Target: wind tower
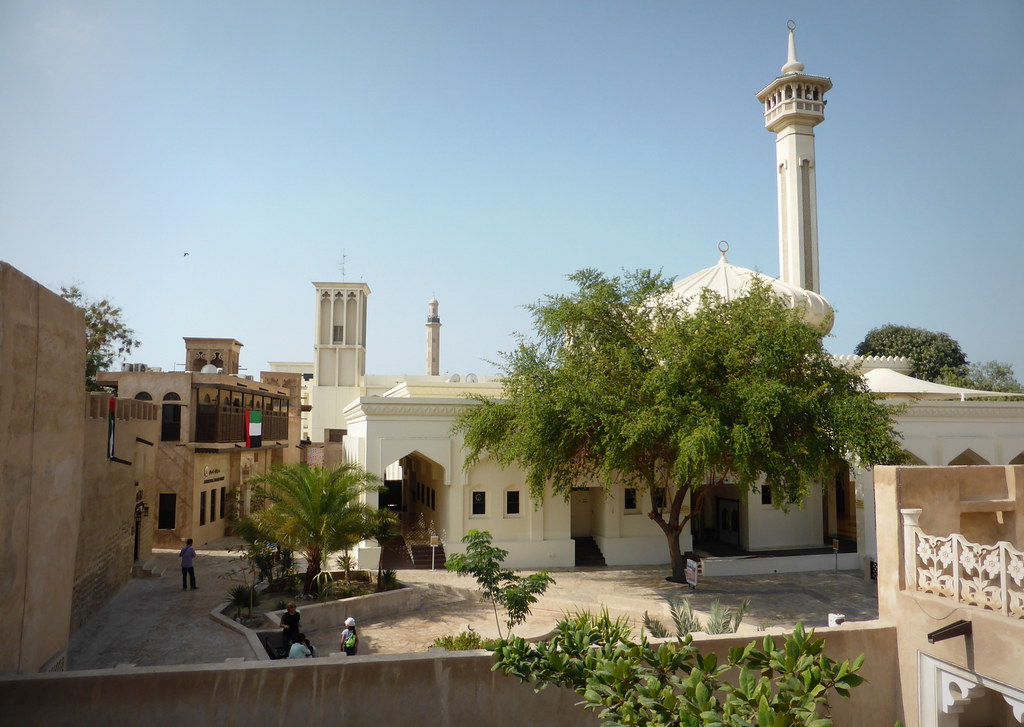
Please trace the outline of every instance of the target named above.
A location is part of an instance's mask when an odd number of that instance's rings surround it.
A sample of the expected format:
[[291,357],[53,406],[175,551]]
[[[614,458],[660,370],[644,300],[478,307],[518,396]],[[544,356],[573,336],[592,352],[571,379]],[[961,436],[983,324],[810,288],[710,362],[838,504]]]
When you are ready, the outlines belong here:
[[824,120],[825,93],[833,87],[830,78],[804,74],[804,64],[797,59],[794,33],[795,23],[789,20],[788,57],[781,74],[756,95],[764,107],[765,128],[776,134],[780,277],[785,283],[820,293],[814,135],[813,128]]
[[428,313],[426,325],[426,373],[430,376],[439,376],[440,332],[441,323],[438,313],[438,301],[433,297],[428,304]]
[[332,433],[345,429],[344,407],[365,392],[365,379],[367,300],[371,291],[365,283],[314,282],[316,301],[316,329],[314,349],[313,407],[311,421],[311,435],[315,441],[331,441]]

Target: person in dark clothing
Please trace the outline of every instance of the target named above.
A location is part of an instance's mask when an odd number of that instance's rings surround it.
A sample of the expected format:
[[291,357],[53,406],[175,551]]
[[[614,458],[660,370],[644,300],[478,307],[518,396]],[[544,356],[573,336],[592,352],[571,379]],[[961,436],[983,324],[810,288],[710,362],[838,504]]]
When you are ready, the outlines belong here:
[[288,646],[299,641],[301,636],[300,623],[300,614],[297,609],[296,604],[293,602],[287,604],[287,609],[280,622],[282,627],[285,645]]

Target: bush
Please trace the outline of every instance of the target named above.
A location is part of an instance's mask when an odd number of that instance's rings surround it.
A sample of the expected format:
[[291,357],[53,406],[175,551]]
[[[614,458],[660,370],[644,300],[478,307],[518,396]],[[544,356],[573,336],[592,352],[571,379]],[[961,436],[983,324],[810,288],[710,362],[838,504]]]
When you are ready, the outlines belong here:
[[236,607],[236,618],[241,618],[241,608],[247,608],[249,617],[251,617],[253,608],[259,605],[261,601],[261,593],[254,588],[244,584],[240,584],[231,588],[228,593],[230,605]]
[[381,590],[392,590],[399,587],[398,574],[394,569],[386,569],[380,572],[379,580],[382,587]]
[[472,632],[464,631],[457,635],[446,635],[435,639],[431,647],[439,647],[454,651],[485,649],[492,650],[497,642],[492,639],[483,639],[477,632]]

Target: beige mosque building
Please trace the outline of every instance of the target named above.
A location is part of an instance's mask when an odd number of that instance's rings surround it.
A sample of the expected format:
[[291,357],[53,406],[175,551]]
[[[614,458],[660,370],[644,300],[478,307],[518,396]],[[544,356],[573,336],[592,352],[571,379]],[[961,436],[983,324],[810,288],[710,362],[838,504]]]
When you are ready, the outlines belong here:
[[[321,461],[329,464],[342,460],[357,462],[388,481],[389,489],[377,503],[400,512],[407,532],[417,527],[441,538],[447,549],[457,550],[461,536],[471,528],[490,530],[497,545],[509,551],[509,564],[515,567],[570,567],[597,545],[596,561],[612,566],[667,563],[662,532],[648,519],[645,495],[629,489],[606,492],[598,486],[574,491],[569,501],[551,497],[537,508],[529,500],[523,472],[484,460],[464,470],[463,441],[451,432],[454,421],[471,405],[467,395],[502,396],[501,380],[473,375],[439,377],[440,323],[437,300],[428,303],[426,373],[422,377],[366,375],[366,310],[371,290],[365,283],[318,283],[314,284],[316,329],[311,396],[310,438],[323,445]],[[695,532],[681,536],[682,551],[706,548],[746,556],[705,560],[705,572],[724,575],[763,571],[810,570],[835,565],[832,543],[840,542],[839,568],[871,570],[877,559],[872,472],[844,464],[822,489],[811,491],[803,507],[785,514],[771,505],[768,493],[743,493],[728,483],[712,491],[694,522]],[[809,323],[831,330],[834,311],[821,293],[816,195],[815,127],[823,121],[830,79],[806,73],[790,30],[787,60],[780,74],[757,93],[767,130],[775,134],[777,179],[780,277],[774,278],[729,263],[724,244],[717,264],[676,281],[671,294],[682,300],[694,300],[707,287],[727,298],[743,294],[752,277],[766,282],[784,300],[802,311]],[[836,364],[860,367],[873,391],[908,406],[897,422],[914,463],[932,465],[1024,463],[1024,403],[1015,401],[969,401],[987,394],[911,379],[908,360],[842,356]],[[357,550],[361,566],[374,567],[379,551],[370,542]],[[770,553],[772,560],[747,556]]]

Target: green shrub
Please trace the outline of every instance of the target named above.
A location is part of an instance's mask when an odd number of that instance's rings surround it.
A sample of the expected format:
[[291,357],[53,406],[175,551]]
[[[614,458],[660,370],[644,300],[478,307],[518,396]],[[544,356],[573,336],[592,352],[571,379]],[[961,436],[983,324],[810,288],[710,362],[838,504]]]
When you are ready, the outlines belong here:
[[371,592],[364,583],[352,582],[354,583],[336,583],[334,589],[334,594],[335,598],[341,599],[364,595],[366,595]]
[[447,635],[436,638],[431,647],[439,647],[453,651],[486,649],[493,649],[496,643],[494,639],[485,639],[475,632],[464,631],[457,635]]
[[254,607],[258,606],[261,601],[261,593],[254,588],[244,584],[240,584],[231,588],[227,593],[230,603],[230,605],[236,607],[236,618],[240,618],[242,608],[248,608],[248,616],[252,617],[252,611]]
[[394,569],[384,569],[379,576],[379,580],[383,590],[393,590],[399,586],[398,575]]

